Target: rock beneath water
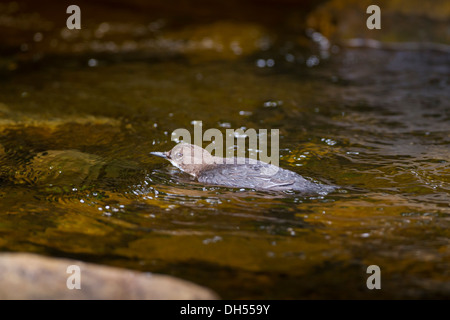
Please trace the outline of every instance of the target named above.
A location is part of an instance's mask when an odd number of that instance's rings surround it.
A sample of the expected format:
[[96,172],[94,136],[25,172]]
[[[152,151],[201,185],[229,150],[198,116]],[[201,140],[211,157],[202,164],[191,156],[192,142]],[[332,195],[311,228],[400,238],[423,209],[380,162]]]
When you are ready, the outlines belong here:
[[24,180],[36,184],[62,184],[79,185],[83,183],[86,179],[93,180],[98,176],[100,170],[104,163],[100,157],[93,155],[80,152],[76,150],[50,150],[44,152],[38,153],[31,161],[24,170],[17,171],[15,177],[17,181]]
[[[0,133],[3,133],[8,130],[15,129],[15,130],[25,128],[44,128],[46,134],[51,134],[56,131],[69,128],[74,125],[84,126],[84,130],[88,129],[92,126],[108,126],[112,128],[120,128],[121,121],[113,118],[107,117],[87,115],[66,115],[60,114],[59,117],[55,114],[51,116],[44,114],[25,112],[19,107],[11,107],[1,102],[0,103]],[[26,97],[28,93],[24,92],[22,97]]]
[[[159,40],[160,43],[178,43],[177,49],[179,53],[185,54],[196,61],[221,59],[228,60],[236,59],[242,56],[248,56],[262,50],[267,50],[273,42],[272,36],[262,27],[256,24],[220,21],[211,24],[192,26],[187,27],[182,30],[165,33],[165,37]],[[173,49],[173,45],[166,49]]]
[[[155,300],[164,299],[168,300],[217,299],[217,295],[210,290],[187,281],[164,275],[152,274],[111,267],[92,264],[74,260],[54,258],[25,253],[2,253],[0,257],[0,299],[112,299],[148,299]],[[78,266],[80,271],[80,289],[68,289],[67,283],[74,283],[70,277],[74,275],[74,271],[67,273],[68,267],[73,265]]]
[[[409,43],[408,45],[386,46],[386,48],[401,49],[411,49],[424,47],[424,44],[431,42],[450,45],[450,34],[448,30],[448,22],[450,18],[450,6],[448,0],[437,0],[425,2],[420,0],[380,0],[375,3],[371,0],[330,0],[319,6],[307,16],[307,26],[320,32],[326,37],[334,41],[339,41],[350,46],[370,46],[373,42],[364,42],[346,41],[353,39],[374,39],[382,42],[381,47],[385,43]],[[367,28],[366,21],[370,15],[365,12],[372,3],[378,5],[381,11],[381,30],[371,30]],[[447,46],[432,46],[444,50],[449,50]],[[422,43],[422,46],[414,46],[413,43]]]
[[83,186],[87,187],[100,179],[117,179],[123,177],[129,177],[138,173],[140,169],[136,164],[123,162],[118,160],[108,161],[99,156],[82,152],[75,150],[50,150],[39,153],[28,163],[21,170],[17,170],[14,175],[14,182],[19,184],[28,183],[40,186],[54,187],[66,189],[73,186]]

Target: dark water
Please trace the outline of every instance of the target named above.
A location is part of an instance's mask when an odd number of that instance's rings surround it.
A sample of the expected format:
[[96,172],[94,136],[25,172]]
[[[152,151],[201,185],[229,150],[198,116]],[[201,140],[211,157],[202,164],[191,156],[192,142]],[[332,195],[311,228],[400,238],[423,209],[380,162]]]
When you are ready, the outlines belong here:
[[[19,68],[4,68],[0,89],[0,250],[5,251],[27,251],[174,275],[213,288],[223,298],[431,298],[450,296],[450,167],[450,92],[449,88],[450,60],[448,53],[433,51],[392,51],[339,48],[325,60],[311,40],[310,47],[300,45],[288,37],[255,49],[240,44],[246,54],[231,58],[232,54],[217,57],[198,49],[180,54],[170,43],[173,54],[83,52],[69,56],[58,53],[45,55],[36,62],[23,62],[4,54],[5,63],[19,64]],[[147,155],[151,151],[164,151],[171,148],[170,133],[177,128],[193,129],[193,120],[202,120],[204,128],[280,129],[280,165],[311,179],[340,186],[339,190],[324,196],[281,195],[200,185],[163,160]],[[379,265],[382,276],[382,290],[370,291],[366,286],[368,265]]]

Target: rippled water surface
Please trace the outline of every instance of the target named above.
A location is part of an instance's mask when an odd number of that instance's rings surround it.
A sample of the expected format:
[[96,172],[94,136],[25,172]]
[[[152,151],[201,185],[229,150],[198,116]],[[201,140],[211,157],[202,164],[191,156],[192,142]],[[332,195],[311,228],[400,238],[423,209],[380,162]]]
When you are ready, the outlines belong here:
[[[50,55],[27,67],[2,74],[0,90],[0,250],[5,251],[28,251],[178,276],[212,288],[223,298],[414,298],[450,297],[450,166],[450,59],[447,53],[435,51],[387,51],[371,49],[342,49],[324,60],[316,51],[281,42],[237,59],[193,59],[177,54],[165,57],[84,55],[69,57]],[[305,196],[290,193],[272,194],[251,190],[214,187],[201,185],[163,160],[149,155],[150,151],[165,151],[171,148],[170,133],[177,128],[193,129],[193,120],[202,120],[204,128],[280,129],[280,166],[322,183],[338,185],[339,189],[325,196]],[[381,266],[383,290],[371,291],[366,288],[368,265]]]

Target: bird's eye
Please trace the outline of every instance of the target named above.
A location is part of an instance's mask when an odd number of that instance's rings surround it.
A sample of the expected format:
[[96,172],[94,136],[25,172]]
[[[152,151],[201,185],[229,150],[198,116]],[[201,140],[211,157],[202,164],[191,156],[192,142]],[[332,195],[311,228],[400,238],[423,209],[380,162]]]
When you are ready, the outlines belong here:
[[176,155],[177,158],[182,158],[183,154],[180,152],[179,151]]

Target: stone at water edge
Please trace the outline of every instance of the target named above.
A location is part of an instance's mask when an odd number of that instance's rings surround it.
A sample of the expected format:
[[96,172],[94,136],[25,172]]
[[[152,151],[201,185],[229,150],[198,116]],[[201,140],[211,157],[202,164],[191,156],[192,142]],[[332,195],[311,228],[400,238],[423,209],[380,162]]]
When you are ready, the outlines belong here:
[[[167,300],[218,299],[217,295],[208,289],[187,281],[164,275],[143,273],[119,268],[99,265],[68,259],[55,258],[26,253],[0,253],[0,299],[18,299],[22,300],[35,299],[106,299],[111,300],[116,299],[157,300],[163,299]],[[67,289],[67,279],[74,273],[67,273],[67,268],[72,265],[80,266],[80,281],[81,289]]]

